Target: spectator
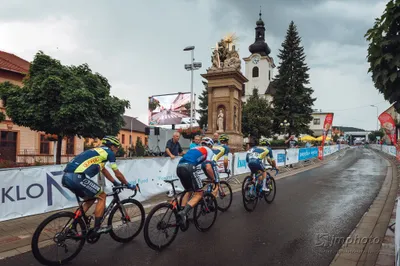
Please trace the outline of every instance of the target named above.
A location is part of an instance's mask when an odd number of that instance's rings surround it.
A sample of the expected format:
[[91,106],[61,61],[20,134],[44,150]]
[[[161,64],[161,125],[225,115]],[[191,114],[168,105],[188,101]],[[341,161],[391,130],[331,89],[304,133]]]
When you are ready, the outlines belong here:
[[185,154],[179,142],[180,137],[180,133],[177,131],[173,133],[173,138],[169,140],[168,141],[166,145],[165,154],[166,157],[171,157],[169,158],[173,159],[177,156]]
[[296,137],[293,135],[289,137],[285,142],[285,144],[288,144],[288,148],[296,148],[298,147],[298,143],[294,138]]
[[[172,139],[168,140],[165,151],[165,157],[169,157],[172,159],[173,159],[177,156],[182,155],[185,153],[181,147],[180,142],[179,144],[180,134],[178,131],[175,131],[173,135]],[[168,197],[172,197],[173,195],[173,189],[169,190]]]
[[213,136],[213,140],[215,145],[220,145],[219,139],[219,135],[216,131]]
[[201,138],[200,135],[196,135],[194,138],[193,142],[191,143],[189,148],[191,149],[200,145]]

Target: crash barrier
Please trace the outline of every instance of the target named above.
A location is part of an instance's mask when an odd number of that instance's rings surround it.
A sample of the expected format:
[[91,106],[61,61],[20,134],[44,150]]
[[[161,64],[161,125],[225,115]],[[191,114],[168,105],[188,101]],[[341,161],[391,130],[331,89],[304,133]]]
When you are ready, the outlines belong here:
[[[373,149],[378,150],[389,155],[396,157],[396,147],[392,145],[391,145],[370,144],[369,146]],[[400,230],[395,230],[395,261],[396,261],[395,265],[400,266]],[[400,213],[400,204],[398,204],[400,197],[397,197],[396,202],[397,206],[396,209],[396,213]],[[400,224],[400,215],[396,215],[395,224],[396,225]]]
[[[65,164],[61,165],[36,166],[20,168],[0,169],[0,176],[1,183],[0,187],[0,221],[8,220],[77,206],[76,196],[61,185],[61,180]],[[139,184],[141,191],[136,197],[139,201],[143,201],[161,193],[167,192],[171,189],[171,185],[162,181],[178,178],[176,175],[176,167],[179,161],[180,157],[174,159],[166,158],[147,158],[118,160],[117,163],[120,170],[128,180]],[[273,154],[279,166],[294,164],[318,157],[318,147],[310,147],[312,148],[288,149],[281,149],[273,150]],[[250,172],[246,163],[246,152],[229,153],[229,170],[232,172],[230,177],[234,180],[236,175]],[[324,146],[324,155],[330,155],[345,147],[344,145]],[[103,177],[95,177],[104,188],[106,192],[111,191],[111,184],[107,179],[105,182]],[[123,198],[128,197],[133,193],[128,190],[124,190],[120,195]],[[218,167],[221,172],[224,171],[223,158],[218,163]],[[179,190],[183,189],[180,182],[176,182]],[[221,174],[221,179],[227,178],[227,174]],[[204,176],[201,170],[198,173]],[[112,172],[108,165],[105,166]]]

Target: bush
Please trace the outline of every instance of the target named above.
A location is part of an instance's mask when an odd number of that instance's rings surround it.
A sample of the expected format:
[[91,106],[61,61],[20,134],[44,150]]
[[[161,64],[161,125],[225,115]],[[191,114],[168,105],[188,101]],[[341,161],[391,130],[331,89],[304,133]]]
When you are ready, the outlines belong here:
[[136,146],[135,145],[136,156],[138,156],[143,157],[145,152],[145,150],[144,146],[140,137],[137,137]]
[[124,156],[126,153],[125,149],[121,146],[120,145],[119,149],[116,154],[116,157],[124,157]]

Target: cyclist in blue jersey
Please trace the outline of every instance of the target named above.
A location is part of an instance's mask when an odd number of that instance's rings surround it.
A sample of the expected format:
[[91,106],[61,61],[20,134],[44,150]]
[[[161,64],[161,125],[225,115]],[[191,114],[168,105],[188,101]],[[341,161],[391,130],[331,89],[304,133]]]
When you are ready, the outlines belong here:
[[[224,157],[224,165],[225,173],[229,173],[228,164],[228,158],[229,152],[230,150],[228,146],[229,136],[225,134],[223,134],[219,136],[218,141],[221,143],[219,144],[214,143],[212,150],[214,152],[215,156],[214,156],[212,161],[211,162],[207,161],[202,163],[202,168],[208,178],[218,183],[219,182],[219,176],[218,167],[217,163],[220,158]],[[213,170],[214,175],[215,179],[211,177],[207,174],[206,167],[207,164],[210,164]],[[214,196],[217,196],[218,190],[219,189],[218,184],[217,184],[214,190],[213,191]]]
[[[211,138],[206,137],[202,139],[201,146],[195,147],[187,151],[180,160],[177,166],[177,174],[183,186],[186,191],[191,192],[185,194],[182,200],[182,206],[184,209],[177,214],[181,217],[182,225],[185,225],[188,212],[201,200],[203,191],[202,188],[202,180],[194,175],[194,173],[196,170],[196,166],[205,162],[210,162],[213,160],[214,154],[211,149],[214,143]],[[214,172],[212,168],[211,164],[207,164],[204,170],[210,177],[214,178]],[[188,200],[194,192],[194,195],[188,203]]]
[[[111,136],[107,136],[102,139],[103,146],[87,150],[76,156],[66,165],[62,179],[62,185],[70,190],[78,196],[85,199],[92,198],[97,198],[98,202],[95,209],[95,226],[94,231],[98,233],[105,233],[111,230],[111,227],[104,227],[100,228],[101,219],[105,209],[106,199],[106,194],[96,182],[91,179],[93,177],[102,172],[106,178],[116,186],[121,184],[113,178],[113,177],[105,167],[107,161],[111,163],[111,168],[118,179],[129,188],[134,190],[136,189],[136,185],[132,183],[128,183],[125,177],[119,170],[116,163],[116,154],[120,145],[118,138]],[[84,203],[83,207],[85,212],[92,206],[95,200],[91,200]]]
[[262,171],[262,177],[258,180],[263,181],[263,188],[261,188],[265,191],[269,191],[269,189],[266,185],[266,175],[267,177],[266,169],[263,163],[263,158],[264,160],[265,156],[269,164],[273,166],[276,170],[278,170],[275,159],[273,157],[273,153],[269,143],[267,140],[263,139],[264,140],[260,140],[259,145],[252,148],[247,152],[246,159],[248,166],[252,173],[255,173],[259,171]]

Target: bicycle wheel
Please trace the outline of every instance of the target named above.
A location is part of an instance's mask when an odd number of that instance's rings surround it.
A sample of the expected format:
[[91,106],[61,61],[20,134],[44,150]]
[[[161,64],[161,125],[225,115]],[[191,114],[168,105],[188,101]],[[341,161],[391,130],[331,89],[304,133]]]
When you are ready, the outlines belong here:
[[244,191],[246,183],[251,182],[253,178],[251,177],[253,176],[246,176],[242,183],[242,196],[244,196]]
[[[153,208],[148,215],[145,221],[144,230],[144,237],[147,244],[152,250],[160,251],[169,246],[173,242],[177,235],[179,229],[177,212],[170,203],[161,203]],[[171,232],[172,236],[170,240],[168,240],[163,244],[154,243],[154,240],[152,240],[149,233],[150,227],[155,225],[156,229],[159,230],[167,239],[170,235],[167,230],[172,228]],[[157,215],[156,212],[162,210],[162,208],[166,210],[165,214],[161,214]],[[161,218],[161,220],[157,222],[156,218]],[[172,218],[175,221],[171,221]],[[166,218],[166,221],[163,219]]]
[[271,175],[269,178],[270,180],[268,186],[270,190],[268,193],[265,193],[264,198],[267,203],[271,204],[274,200],[276,193],[276,184],[275,180]]
[[[141,203],[134,199],[127,199],[120,201],[120,203],[114,206],[110,213],[108,220],[108,225],[112,225],[112,230],[110,231],[110,235],[114,240],[119,242],[124,243],[128,242],[132,240],[139,234],[143,227],[145,219],[145,212],[143,207]],[[115,226],[123,226],[125,225],[132,226],[128,236],[125,237],[116,235],[117,232]],[[121,218],[114,218],[114,214],[121,214]]]
[[233,197],[232,192],[231,186],[225,181],[220,181],[219,184],[218,194],[217,198],[218,210],[224,212],[229,209],[229,208],[231,205]]
[[256,208],[258,201],[258,197],[256,189],[256,183],[253,181],[246,183],[243,190],[243,199],[244,209],[245,207],[246,211],[251,212]]
[[[205,232],[209,230],[213,225],[214,224],[217,217],[218,210],[218,206],[216,198],[210,193],[205,193],[200,201],[194,208],[194,224],[197,229],[201,232]],[[203,226],[199,221],[200,218],[207,215],[207,214],[211,214],[212,215],[210,220],[211,220],[210,224],[207,226]]]
[[[61,265],[70,261],[76,257],[82,249],[85,243],[86,225],[84,221],[80,218],[77,221],[76,225],[72,229],[71,224],[74,219],[75,214],[71,212],[62,212],[51,215],[41,223],[39,225],[32,236],[31,247],[34,257],[41,263],[47,265]],[[49,250],[48,245],[54,243],[56,244],[57,252],[55,252],[52,248],[49,253],[57,256],[63,253],[58,251],[58,248],[62,248],[66,254],[70,251],[69,245],[67,248],[66,240],[71,240],[77,243],[77,249],[68,256],[64,258],[58,258],[51,260],[45,257],[44,252]],[[56,228],[56,230],[45,229],[46,226],[57,220],[60,220],[64,218],[68,218],[61,224],[62,228],[60,233]],[[39,238],[43,231],[45,239],[40,240]],[[51,232],[57,231],[54,236],[50,236]]]

